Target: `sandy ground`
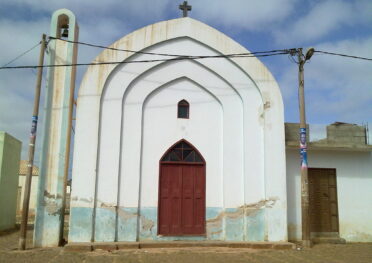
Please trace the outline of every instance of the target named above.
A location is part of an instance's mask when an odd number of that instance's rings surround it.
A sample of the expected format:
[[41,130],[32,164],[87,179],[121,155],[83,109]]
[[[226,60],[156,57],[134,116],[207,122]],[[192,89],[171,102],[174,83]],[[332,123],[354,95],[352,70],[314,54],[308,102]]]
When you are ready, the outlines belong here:
[[265,250],[222,248],[180,248],[132,249],[111,251],[97,250],[90,252],[75,252],[67,251],[62,248],[50,248],[36,249],[32,248],[32,230],[28,231],[27,250],[23,251],[17,251],[19,231],[13,231],[0,233],[0,262],[103,262],[149,262],[154,263],[159,262],[164,263],[185,262],[190,262],[194,263],[201,262],[225,263],[236,262],[252,263],[290,262],[297,263],[301,262],[308,263],[318,262],[327,263],[339,263],[343,262],[358,263],[372,263],[372,243],[335,245],[328,244],[316,245],[311,249],[293,250]]

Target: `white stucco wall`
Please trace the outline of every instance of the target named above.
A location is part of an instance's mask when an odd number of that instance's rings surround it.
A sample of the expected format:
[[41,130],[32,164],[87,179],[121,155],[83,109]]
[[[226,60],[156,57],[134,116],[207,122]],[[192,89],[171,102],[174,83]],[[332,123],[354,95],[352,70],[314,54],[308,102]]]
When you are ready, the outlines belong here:
[[[308,158],[309,168],[335,168],[336,172],[338,203],[340,237],[351,242],[372,242],[372,154],[368,152],[344,151],[309,151]],[[301,227],[300,174],[299,165],[300,161],[298,151],[296,150],[287,150],[287,179],[288,201],[288,232],[290,240],[301,240]]]
[[[266,208],[264,218],[265,240],[275,241],[287,239],[286,222],[286,194],[283,107],[282,99],[278,86],[269,72],[257,58],[237,59],[220,59],[184,60],[167,62],[131,63],[116,66],[108,65],[89,67],[81,85],[77,103],[71,208],[72,229],[84,215],[87,222],[96,216],[86,212],[74,212],[74,207],[91,209],[102,208],[108,219],[103,219],[102,224],[114,224],[115,219],[108,215],[116,206],[130,208],[157,207],[159,159],[168,148],[183,137],[194,145],[206,159],[207,175],[207,206],[237,209],[242,206]],[[193,19],[184,18],[158,23],[136,31],[111,45],[118,48],[160,53],[194,55],[214,55],[234,53],[248,53],[246,49],[219,32]],[[127,61],[166,58],[170,57],[139,54],[130,57],[130,53],[106,50],[95,59],[101,61]],[[176,105],[182,98],[190,102],[190,120],[176,119]],[[86,240],[78,233],[77,239],[71,234],[72,241]],[[82,228],[77,228],[76,232],[83,232]],[[114,238],[105,236],[104,240]]]

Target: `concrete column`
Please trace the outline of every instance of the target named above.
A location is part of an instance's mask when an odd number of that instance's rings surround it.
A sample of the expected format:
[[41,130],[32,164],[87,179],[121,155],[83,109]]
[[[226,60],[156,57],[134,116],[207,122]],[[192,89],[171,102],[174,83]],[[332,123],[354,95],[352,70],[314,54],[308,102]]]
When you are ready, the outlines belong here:
[[[76,67],[53,67],[48,69],[48,77],[46,91],[45,111],[42,143],[41,166],[38,190],[38,195],[34,236],[34,245],[38,247],[43,247],[58,246],[61,241],[63,232],[65,191],[68,172],[70,139],[71,131],[70,123],[71,123],[75,83]],[[68,35],[65,39],[71,41],[78,41],[78,28],[74,14],[70,11],[66,9],[60,9],[53,13],[51,24],[50,37],[63,38],[62,32],[68,25]],[[71,64],[76,63],[77,51],[77,45],[61,40],[50,40],[47,50],[48,58],[48,64]]]

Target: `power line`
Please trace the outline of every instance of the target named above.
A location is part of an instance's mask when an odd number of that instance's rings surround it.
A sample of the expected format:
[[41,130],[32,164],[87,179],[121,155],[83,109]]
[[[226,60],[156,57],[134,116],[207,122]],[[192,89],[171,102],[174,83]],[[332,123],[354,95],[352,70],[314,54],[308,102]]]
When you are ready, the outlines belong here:
[[[49,39],[54,40],[59,40],[64,41],[70,43],[78,44],[87,46],[110,50],[127,52],[131,53],[140,54],[157,55],[161,56],[180,57],[187,57],[188,55],[171,54],[165,53],[146,52],[142,51],[137,51],[126,49],[112,48],[114,47],[105,46],[94,44],[84,42],[67,40],[68,39],[57,38],[50,36],[49,35]],[[283,52],[287,50],[271,50],[269,51],[260,51],[248,53],[244,53],[230,54],[228,55],[244,55],[263,54],[270,53]]]
[[[55,65],[31,66],[7,66],[29,52],[39,45],[40,45],[40,42],[28,50],[24,52],[18,56],[1,67],[0,69],[34,69],[42,67],[49,68],[58,67],[81,66],[99,65],[118,64],[141,63],[161,62],[168,61],[186,60],[188,59],[193,60],[209,58],[228,58],[251,57],[263,57],[279,55],[290,54],[294,49],[287,49],[264,51],[260,51],[248,53],[239,53],[223,55],[199,56],[180,55],[176,54],[160,53],[151,52],[137,51],[126,49],[122,49],[99,45],[83,42],[66,40],[66,39],[57,38],[49,36],[49,40],[59,40],[71,43],[89,46],[92,47],[117,51],[129,52],[135,54],[141,54],[162,56],[173,57],[170,59],[165,59],[141,60],[113,62],[102,62],[84,63],[80,63]],[[345,57],[364,60],[372,61],[372,58],[361,57],[337,53],[329,52],[325,51],[315,50],[314,52],[325,54]]]
[[5,67],[18,59],[28,53],[41,44],[41,42],[38,43],[31,48],[27,50],[10,61],[2,66],[1,68]]
[[141,63],[162,62],[169,61],[190,60],[194,60],[210,58],[237,58],[242,57],[246,58],[265,57],[271,56],[288,54],[287,50],[282,52],[269,54],[253,55],[251,53],[239,54],[220,55],[206,56],[179,56],[174,58],[168,59],[138,60],[130,61],[108,62],[102,62],[84,63],[62,64],[58,65],[58,64],[38,66],[37,65],[27,66],[14,66],[0,67],[0,69],[16,69],[41,68],[39,67],[48,68],[61,67],[82,66],[99,65],[122,64]]
[[325,54],[339,56],[351,58],[364,60],[371,61],[372,61],[372,58],[368,58],[364,57],[355,56],[343,54],[330,52],[325,51],[315,50],[314,52]]

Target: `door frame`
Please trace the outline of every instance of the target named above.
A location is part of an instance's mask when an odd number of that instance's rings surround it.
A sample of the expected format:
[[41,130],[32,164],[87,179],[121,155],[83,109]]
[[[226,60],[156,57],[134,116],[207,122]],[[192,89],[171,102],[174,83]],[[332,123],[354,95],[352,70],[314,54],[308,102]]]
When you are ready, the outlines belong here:
[[[203,156],[199,151],[193,144],[188,141],[184,139],[181,139],[169,147],[161,157],[159,161],[159,166],[158,189],[158,196],[157,219],[157,235],[160,236],[178,236],[180,235],[176,235],[168,234],[170,235],[159,234],[160,226],[160,198],[161,172],[162,164],[171,165],[184,165],[203,166],[203,173],[205,177],[205,185],[204,194],[205,192],[204,198],[205,196],[204,203],[204,233],[202,234],[184,234],[180,236],[206,236],[206,162]],[[186,143],[191,146],[192,149],[201,157],[202,161],[203,162],[196,162],[174,161],[162,161],[162,159],[178,144],[183,142]]]

